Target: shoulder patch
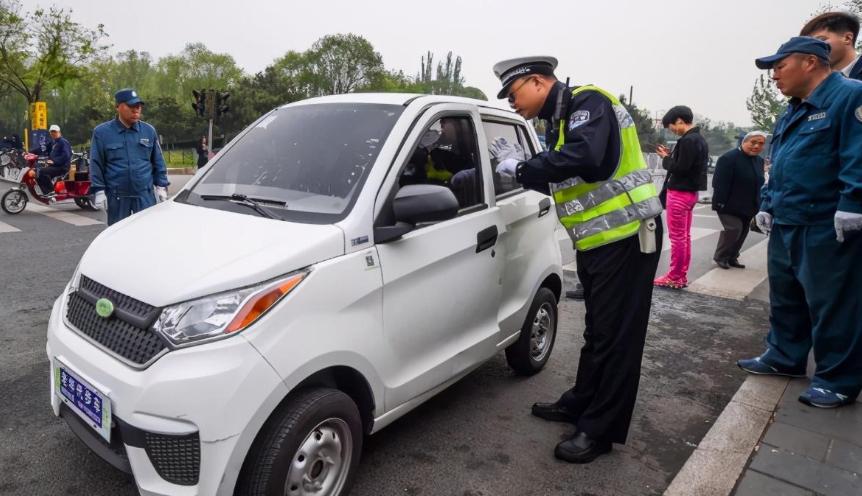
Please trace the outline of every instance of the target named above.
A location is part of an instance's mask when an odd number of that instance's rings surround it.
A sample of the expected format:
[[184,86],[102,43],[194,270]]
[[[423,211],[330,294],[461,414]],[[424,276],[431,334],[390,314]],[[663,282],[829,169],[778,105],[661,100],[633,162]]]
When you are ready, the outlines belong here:
[[862,121],[862,106],[861,106],[857,108],[855,112],[855,116],[861,123]]
[[586,110],[579,110],[573,113],[572,113],[569,119],[568,127],[569,131],[587,123],[590,118],[590,112]]

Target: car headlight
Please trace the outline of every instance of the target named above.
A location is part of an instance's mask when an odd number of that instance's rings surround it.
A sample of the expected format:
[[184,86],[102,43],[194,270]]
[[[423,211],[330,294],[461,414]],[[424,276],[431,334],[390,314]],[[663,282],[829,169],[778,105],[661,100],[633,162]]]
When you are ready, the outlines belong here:
[[153,329],[161,334],[177,347],[185,346],[227,337],[250,326],[288,294],[306,277],[307,272],[301,272],[254,286],[212,295],[166,307],[153,325]]
[[80,261],[75,269],[71,278],[67,286],[66,294],[70,294],[77,291],[79,289],[80,285],[81,274],[80,269]]

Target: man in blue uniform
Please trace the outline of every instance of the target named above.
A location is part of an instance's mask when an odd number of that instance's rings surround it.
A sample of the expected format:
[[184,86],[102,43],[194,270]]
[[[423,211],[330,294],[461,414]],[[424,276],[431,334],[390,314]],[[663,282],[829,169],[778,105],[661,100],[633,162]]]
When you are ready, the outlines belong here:
[[49,131],[51,138],[51,146],[49,156],[49,165],[40,169],[37,179],[39,185],[43,193],[47,196],[54,195],[52,180],[53,178],[63,176],[68,173],[70,167],[71,153],[71,146],[68,140],[62,137],[60,127],[55,124],[50,126]]
[[94,207],[104,209],[107,204],[109,225],[166,199],[168,182],[166,167],[155,127],[140,120],[144,103],[134,89],[121,89],[115,95],[117,117],[96,127],[93,132],[90,157],[91,191]]
[[572,437],[558,444],[554,453],[557,458],[574,463],[587,463],[612,449],[612,443],[625,443],[637,394],[641,363],[651,304],[652,284],[661,251],[661,204],[641,152],[634,121],[614,95],[594,86],[569,88],[553,75],[558,61],[552,57],[527,57],[500,62],[493,67],[503,86],[497,98],[508,98],[510,106],[526,119],[540,118],[549,122],[546,141],[551,149],[525,161],[513,158],[519,154],[498,150],[497,155],[503,159],[496,168],[497,173],[513,176],[522,186],[555,196],[558,216],[572,239],[576,250],[578,279],[583,283],[586,310],[584,338],[575,385],[552,403],[535,403],[532,408],[533,415],[546,420],[575,423],[578,429]]
[[777,88],[791,99],[787,110],[776,125],[772,145],[772,166],[757,221],[759,229],[769,233],[768,265],[771,310],[767,349],[760,357],[738,361],[738,365],[749,373],[805,377],[808,353],[813,348],[816,367],[810,386],[798,399],[802,402],[815,407],[830,408],[853,403],[862,389],[862,252],[862,85],[829,68],[830,46],[823,41],[808,37],[795,37],[780,47],[776,54],[756,60],[759,69],[772,69]]

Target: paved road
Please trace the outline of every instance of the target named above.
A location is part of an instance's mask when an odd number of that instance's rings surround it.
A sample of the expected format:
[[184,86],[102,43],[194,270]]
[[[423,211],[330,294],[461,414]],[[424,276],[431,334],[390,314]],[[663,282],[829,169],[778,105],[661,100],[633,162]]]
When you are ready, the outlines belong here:
[[[546,370],[530,379],[513,376],[501,355],[367,441],[354,495],[639,495],[661,494],[745,377],[732,363],[737,356],[760,352],[766,309],[759,299],[731,300],[704,294],[658,290],[654,297],[654,311],[644,359],[641,389],[628,444],[588,466],[572,466],[553,459],[553,446],[572,432],[569,426],[544,422],[529,416],[529,405],[535,400],[552,400],[574,381],[583,327],[583,305],[563,300],[558,343]],[[0,214],[0,431],[0,495],[63,494],[124,495],[136,493],[133,483],[89,452],[50,411],[44,337],[50,306],[67,281],[86,246],[104,227],[102,213],[81,212],[73,207],[59,207],[53,211],[27,211],[15,217]],[[695,221],[697,238],[691,279],[709,278],[711,255],[720,225],[708,209],[699,209]],[[763,238],[754,235],[746,247],[756,249]],[[666,267],[667,251],[659,271]]]

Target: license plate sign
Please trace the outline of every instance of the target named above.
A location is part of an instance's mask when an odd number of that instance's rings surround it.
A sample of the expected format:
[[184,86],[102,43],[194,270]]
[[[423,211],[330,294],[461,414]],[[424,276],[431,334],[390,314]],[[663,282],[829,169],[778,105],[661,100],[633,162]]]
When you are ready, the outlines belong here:
[[53,366],[53,376],[55,391],[59,398],[95,430],[108,442],[110,442],[111,418],[111,404],[109,398],[87,382],[71,371],[62,363],[56,362]]

